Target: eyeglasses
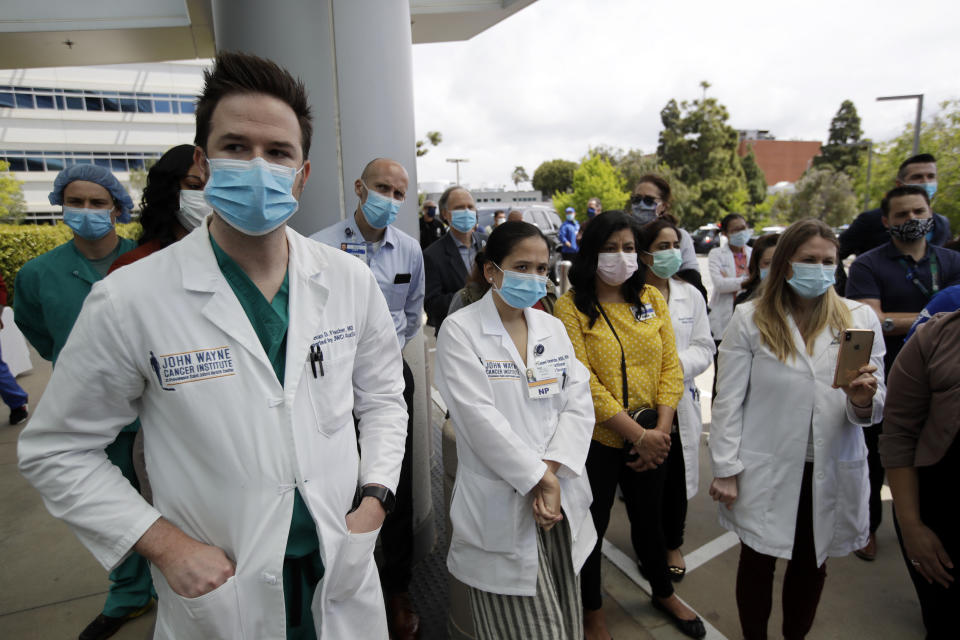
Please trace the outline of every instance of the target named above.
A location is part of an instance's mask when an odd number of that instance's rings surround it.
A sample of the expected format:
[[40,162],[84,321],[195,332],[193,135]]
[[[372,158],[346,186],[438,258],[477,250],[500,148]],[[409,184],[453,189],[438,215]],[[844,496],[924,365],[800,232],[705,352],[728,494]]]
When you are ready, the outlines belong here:
[[662,200],[660,198],[656,198],[648,195],[638,195],[640,194],[632,196],[631,200],[631,204],[643,204],[649,207],[659,204]]

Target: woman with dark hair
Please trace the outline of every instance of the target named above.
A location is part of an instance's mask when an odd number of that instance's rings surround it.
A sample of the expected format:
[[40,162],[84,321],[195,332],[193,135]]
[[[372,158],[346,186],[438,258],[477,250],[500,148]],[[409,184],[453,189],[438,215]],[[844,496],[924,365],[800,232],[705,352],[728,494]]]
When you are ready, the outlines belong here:
[[715,349],[710,330],[705,301],[695,287],[681,278],[678,269],[682,261],[680,235],[676,226],[665,216],[642,227],[640,260],[646,265],[646,284],[655,287],[667,301],[684,378],[684,392],[677,409],[677,418],[671,432],[671,450],[667,458],[662,501],[662,536],[638,542],[644,544],[663,543],[670,578],[678,583],[685,574],[685,563],[681,552],[688,499],[697,494],[699,478],[699,445],[703,426],[696,377],[710,366]]
[[138,241],[138,248],[120,256],[111,267],[111,271],[134,262],[179,240],[199,225],[212,210],[202,194],[206,183],[206,171],[194,162],[195,145],[184,144],[171,148],[150,168],[141,201],[141,212],[140,221],[143,231]]
[[[586,466],[594,498],[590,510],[600,540],[606,531],[617,486],[621,487],[632,529],[643,536],[660,534],[659,509],[663,486],[663,470],[659,468],[668,457],[676,407],[683,393],[683,377],[666,301],[656,288],[644,284],[644,269],[638,269],[637,252],[641,244],[639,227],[632,215],[607,213],[593,219],[584,234],[578,256],[570,271],[571,290],[558,299],[555,313],[563,322],[577,356],[590,372],[590,387],[593,398],[595,425]],[[706,634],[701,620],[676,597],[669,575],[661,545],[642,545],[640,559],[652,583],[654,607],[666,611],[683,632],[698,639]],[[582,582],[585,634],[588,640],[609,638],[601,599],[600,546],[599,541],[583,568]]]
[[[843,556],[865,546],[869,533],[867,449],[861,427],[881,421],[885,391],[882,380],[873,374],[883,367],[884,343],[879,320],[869,306],[839,297],[833,287],[838,254],[837,240],[829,226],[817,219],[795,221],[778,240],[768,276],[756,299],[737,306],[720,347],[720,382],[712,413],[710,439],[713,473],[710,494],[718,502],[720,524],[740,537],[741,545],[736,584],[736,598],[743,636],[747,640],[767,639],[776,558],[788,559],[783,582],[783,638],[801,640],[811,630],[826,575],[825,562],[829,556]],[[833,386],[839,350],[848,328],[868,329],[874,333],[870,362],[848,386]]]
[[580,640],[582,633],[578,572],[598,539],[589,515],[590,489],[584,469],[593,421],[589,373],[578,360],[560,321],[531,307],[545,296],[549,259],[548,243],[538,228],[525,222],[509,221],[494,228],[487,242],[483,275],[490,288],[481,300],[447,316],[438,333],[435,382],[447,406],[457,437],[458,468],[450,509],[452,532],[447,564],[450,573],[468,586],[470,605],[477,637],[486,640]]
[[[473,267],[467,279],[465,286],[453,296],[448,311],[448,315],[464,307],[480,300],[490,288],[490,284],[484,277],[484,266],[487,260],[485,252],[481,250],[476,255]],[[547,294],[532,307],[552,315],[556,299],[556,285],[548,278],[546,286]]]
[[748,277],[742,284],[742,290],[736,297],[734,303],[735,307],[740,304],[755,297],[762,282],[766,277],[773,258],[775,248],[780,234],[766,234],[756,239],[753,245],[748,268]]

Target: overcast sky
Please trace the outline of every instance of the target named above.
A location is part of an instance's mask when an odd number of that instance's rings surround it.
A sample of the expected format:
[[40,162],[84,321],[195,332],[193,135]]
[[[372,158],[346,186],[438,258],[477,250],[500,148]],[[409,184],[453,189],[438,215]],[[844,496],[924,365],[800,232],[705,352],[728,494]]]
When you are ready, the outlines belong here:
[[722,3],[705,0],[540,0],[467,42],[415,45],[413,55],[417,135],[422,139],[428,130],[441,131],[443,143],[418,160],[418,181],[453,181],[456,169],[445,158],[470,158],[461,168],[462,181],[474,187],[513,186],[509,176],[516,165],[523,165],[531,177],[539,163],[556,157],[579,161],[589,146],[604,145],[654,152],[661,127],[659,112],[670,98],[693,100],[701,95],[700,80],[712,83],[709,93],[728,108],[731,125],[738,129],[767,129],[781,140],[826,140],[830,120],[844,98],[853,100],[862,119],[863,136],[879,141],[894,137],[915,117],[916,101],[876,102],[878,96],[925,93],[924,113],[932,115],[942,100],[960,97],[960,1],[942,0],[912,3],[884,0],[777,2],[766,0],[734,0]]

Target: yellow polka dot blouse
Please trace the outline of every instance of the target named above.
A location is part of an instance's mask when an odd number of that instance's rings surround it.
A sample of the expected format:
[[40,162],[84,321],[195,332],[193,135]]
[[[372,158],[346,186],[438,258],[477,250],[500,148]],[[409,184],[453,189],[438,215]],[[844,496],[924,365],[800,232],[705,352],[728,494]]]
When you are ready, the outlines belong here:
[[[683,392],[683,377],[667,303],[656,288],[646,285],[640,297],[647,313],[632,303],[611,303],[601,305],[623,345],[627,369],[629,409],[665,405],[676,408]],[[575,308],[572,289],[557,300],[554,313],[563,322],[578,358],[591,372],[590,383],[596,418],[593,439],[607,446],[619,448],[625,442],[616,432],[600,425],[623,410],[620,346],[602,315],[589,327],[589,318]]]

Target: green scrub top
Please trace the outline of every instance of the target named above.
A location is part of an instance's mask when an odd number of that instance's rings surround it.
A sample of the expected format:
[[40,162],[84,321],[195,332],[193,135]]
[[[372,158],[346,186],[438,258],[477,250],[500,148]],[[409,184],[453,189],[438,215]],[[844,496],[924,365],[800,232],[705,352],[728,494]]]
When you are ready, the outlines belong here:
[[[288,638],[315,638],[310,607],[313,591],[323,574],[323,567],[319,552],[319,542],[315,524],[298,489],[294,497],[294,505],[285,553],[284,586],[288,625]],[[219,268],[237,297],[272,365],[279,382],[284,384],[286,337],[288,325],[289,271],[285,276],[282,285],[272,301],[268,301],[237,263],[221,249],[211,234],[210,240]]]

